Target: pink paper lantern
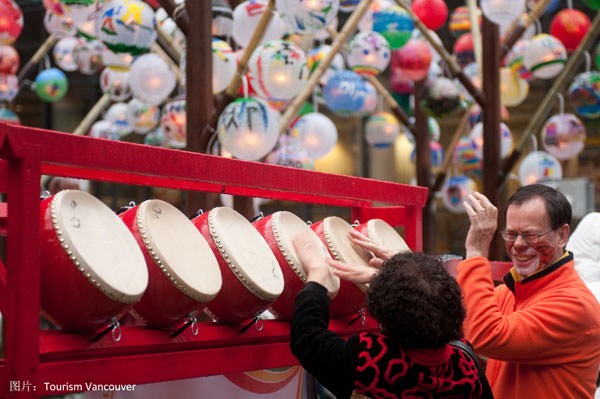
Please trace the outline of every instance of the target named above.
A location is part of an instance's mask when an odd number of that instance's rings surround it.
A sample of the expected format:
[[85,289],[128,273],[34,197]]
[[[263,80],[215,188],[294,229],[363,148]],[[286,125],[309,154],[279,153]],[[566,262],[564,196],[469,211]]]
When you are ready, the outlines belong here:
[[550,26],[550,34],[560,40],[565,47],[567,51],[571,52],[575,50],[590,28],[591,23],[587,15],[580,11],[575,9],[563,9],[556,14],[552,20]]
[[16,50],[12,47],[8,45],[0,45],[0,73],[5,74],[16,74],[19,66],[19,56]]
[[403,47],[392,52],[392,57],[394,60],[392,68],[397,70],[396,72],[411,81],[418,81],[423,79],[427,76],[432,58],[429,47],[425,41],[418,39],[410,39]]
[[0,44],[12,44],[19,36],[23,27],[23,15],[21,10],[15,1],[11,0],[0,0]]
[[432,30],[436,30],[442,27],[446,22],[448,15],[448,9],[444,0],[414,0],[411,6],[414,13],[416,14],[426,27]]
[[465,33],[458,38],[453,47],[453,51],[457,58],[459,65],[463,67],[471,63],[475,62],[474,47],[473,38],[471,33]]

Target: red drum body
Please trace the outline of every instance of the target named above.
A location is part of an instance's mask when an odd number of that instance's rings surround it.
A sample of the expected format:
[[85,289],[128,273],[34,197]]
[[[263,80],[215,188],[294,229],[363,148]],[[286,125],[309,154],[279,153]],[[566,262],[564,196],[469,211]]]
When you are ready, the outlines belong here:
[[165,328],[175,327],[188,315],[204,308],[208,302],[216,296],[222,285],[221,273],[214,255],[208,244],[189,219],[173,205],[161,200],[148,200],[124,212],[119,215],[134,236],[144,256],[149,274],[149,283],[146,292],[131,312],[133,316],[149,325]]
[[410,249],[400,234],[390,225],[382,219],[372,219],[355,227],[357,230],[364,235],[370,238],[378,244],[382,245],[395,253],[393,254],[406,251],[410,251]]
[[223,277],[223,287],[214,300],[207,305],[205,312],[215,320],[230,324],[239,324],[262,313],[274,301],[282,294],[284,286],[284,280],[281,269],[274,255],[263,238],[248,220],[234,210],[224,207],[218,207],[193,219],[192,222],[208,242],[218,262]]
[[[347,221],[335,216],[331,216],[311,226],[328,249],[333,258],[345,263],[349,263],[369,265],[369,261],[371,256],[367,251],[355,245],[350,239],[349,233],[353,228]],[[331,302],[330,309],[331,317],[336,318],[346,317],[356,313],[364,307],[366,286],[361,286],[341,279],[338,295]]]
[[[260,219],[253,224],[266,241],[277,260],[282,271],[284,280],[284,290],[280,297],[270,305],[269,310],[280,320],[291,320],[293,315],[296,294],[303,288],[306,281],[306,272],[299,261],[292,239],[300,233],[307,232],[314,238],[315,246],[322,249],[323,253],[329,255],[328,251],[319,238],[303,220],[291,212],[281,211]],[[335,296],[340,288],[340,279],[331,273],[325,284],[330,296]]]
[[89,194],[78,190],[66,190],[41,201],[41,310],[56,324],[66,329],[89,333],[102,329],[128,311],[142,296],[148,284],[148,272],[141,251],[127,228],[108,206]]

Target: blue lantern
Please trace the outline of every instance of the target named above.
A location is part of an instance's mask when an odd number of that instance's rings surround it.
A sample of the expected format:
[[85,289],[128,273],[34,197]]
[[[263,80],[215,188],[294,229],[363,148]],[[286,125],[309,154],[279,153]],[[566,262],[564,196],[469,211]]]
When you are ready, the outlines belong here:
[[354,72],[345,70],[335,73],[329,80],[323,90],[324,99],[327,106],[330,110],[342,116],[348,117],[362,108],[365,98],[368,93],[366,82],[361,76]]

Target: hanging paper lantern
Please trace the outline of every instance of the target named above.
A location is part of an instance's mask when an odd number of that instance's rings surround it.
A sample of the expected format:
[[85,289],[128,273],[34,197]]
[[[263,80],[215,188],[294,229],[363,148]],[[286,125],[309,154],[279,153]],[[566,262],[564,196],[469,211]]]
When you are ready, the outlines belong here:
[[473,41],[473,37],[471,33],[465,33],[458,38],[454,44],[453,51],[456,56],[458,64],[463,67],[471,63],[475,62],[474,45]]
[[[428,125],[428,129],[429,137],[430,141],[434,141],[439,142],[441,132],[439,124],[436,119],[432,117],[427,118]],[[413,135],[401,124],[401,129],[404,129],[404,134],[408,133],[407,137],[411,145],[415,146],[416,142]],[[409,119],[410,124],[415,124],[415,119],[411,116]]]
[[386,112],[377,112],[367,119],[365,126],[366,135],[365,136],[366,142],[377,148],[385,148],[391,146],[400,133],[400,125],[393,114]]
[[237,158],[256,161],[268,154],[274,148],[278,138],[278,117],[273,109],[263,100],[256,98],[240,98],[229,104],[220,115],[217,128],[219,141],[223,146]]
[[129,68],[105,67],[100,76],[100,84],[101,90],[105,93],[110,90],[110,96],[113,101],[123,101],[127,99],[131,96],[131,92],[129,84]]
[[521,163],[519,169],[519,179],[522,186],[539,183],[547,185],[554,188],[558,187],[558,183],[562,178],[562,168],[559,161],[552,155],[543,151],[535,151],[528,154]]
[[20,120],[16,114],[11,110],[6,108],[0,108],[0,122],[12,123],[18,125],[20,125]]
[[67,91],[68,87],[68,81],[66,75],[60,70],[56,68],[50,68],[39,73],[36,78],[34,84],[34,90],[40,99],[46,102],[56,102],[63,98]]
[[159,127],[144,136],[144,144],[152,146],[163,147],[167,147],[167,142],[166,137],[162,131],[163,130]]
[[460,173],[469,174],[480,175],[482,170],[482,160],[477,153],[477,145],[471,137],[461,137],[458,142],[455,149],[454,158],[455,162]]
[[67,15],[62,15],[55,14],[49,11],[46,11],[43,22],[46,30],[49,34],[52,34],[58,38],[63,38],[73,36],[76,32],[76,28],[72,19]]
[[104,46],[101,56],[103,64],[106,66],[125,68],[129,68],[134,59],[133,55],[126,53],[115,53],[110,50]]
[[416,0],[412,2],[411,7],[413,11],[428,29],[436,30],[442,27],[445,23],[448,16],[448,9],[444,0]]
[[[500,154],[501,158],[507,157],[512,148],[512,135],[507,125],[501,122],[500,125]],[[479,159],[483,159],[483,148],[484,144],[483,133],[483,123],[479,121],[472,129],[470,135],[471,139],[474,141],[476,148],[476,155]]]
[[337,129],[332,121],[326,116],[317,112],[313,112],[303,116],[297,121],[292,130],[292,137],[298,139],[301,145],[306,151],[311,159],[318,159],[323,157],[329,153],[336,145],[338,137]]
[[212,42],[212,89],[214,94],[221,92],[228,86],[235,74],[237,69],[237,65],[233,51],[229,44],[222,40],[213,37]]
[[19,66],[19,56],[16,50],[12,46],[6,45],[0,45],[0,74],[7,74],[12,75],[16,74]]
[[13,74],[0,74],[0,101],[12,101],[16,95],[18,91],[18,81],[17,77]]
[[365,81],[366,86],[366,90],[362,107],[357,111],[356,116],[360,118],[365,117],[371,114],[375,109],[377,105],[378,99],[378,94],[374,86],[369,82]]
[[285,166],[308,170],[314,170],[314,162],[309,156],[307,152],[301,145],[298,140],[286,134],[282,134],[275,149],[266,156],[266,163],[274,165]]
[[356,73],[363,74],[377,75],[387,68],[390,61],[390,50],[389,45],[383,36],[375,32],[363,32],[354,36],[349,43],[348,48],[347,62],[349,67]]
[[[331,46],[327,45],[322,45],[308,51],[306,54],[307,61],[311,74],[316,69],[322,59],[324,59],[327,54],[331,49]],[[322,86],[326,85],[330,77],[337,72],[344,69],[344,60],[341,54],[337,53],[328,67],[319,80],[319,84]]]
[[131,66],[129,76],[129,84],[132,91],[133,95],[143,101],[153,105],[159,105],[166,99],[176,86],[176,78],[166,62],[159,56],[153,53],[149,53],[141,56],[134,61]]
[[574,79],[569,88],[569,97],[572,104],[578,114],[587,118],[594,119],[600,117],[600,73],[596,71],[591,71],[578,74]]
[[340,11],[346,12],[350,12],[359,4],[360,0],[340,0],[339,3],[339,7]]
[[562,9],[553,18],[550,25],[550,34],[560,40],[563,44],[568,52],[574,51],[590,29],[591,23],[586,14],[576,9]]
[[154,12],[150,6],[142,1],[134,0],[113,0],[105,5],[99,13],[96,21],[97,33],[97,37],[101,41],[112,51],[116,53],[128,53],[134,55],[142,54],[148,51],[156,37]]
[[[247,47],[251,37],[257,26],[266,8],[267,4],[267,0],[249,0],[239,4],[233,11],[233,21],[232,36],[237,44],[244,48]],[[277,40],[282,38],[286,30],[286,25],[282,20],[278,13],[274,13],[271,18],[266,30],[263,35],[259,44],[272,40]]]
[[276,8],[287,25],[296,33],[308,34],[317,32],[323,29],[336,17],[339,7],[339,0],[314,0],[310,1],[296,0],[276,0]]
[[[462,6],[456,8],[451,14],[449,23],[448,27],[453,36],[457,38],[466,33],[470,33],[470,24],[469,11],[468,7]],[[478,22],[480,27],[481,27],[482,16],[481,11],[477,6],[476,8],[476,13]]]
[[394,68],[396,69],[396,73],[400,74],[410,81],[419,81],[425,78],[428,74],[432,59],[429,47],[423,40],[417,39],[410,39],[402,48],[393,51],[392,56],[394,59]]
[[156,127],[159,122],[160,116],[160,109],[156,106],[144,103],[135,97],[128,102],[127,117],[128,123],[131,127],[134,133],[145,134]]
[[530,70],[537,78],[546,79],[550,79],[556,76],[563,68],[567,58],[567,53],[563,44],[556,38],[547,34],[538,34],[530,42],[525,52],[523,61],[526,68]]
[[347,117],[360,110],[363,106],[367,90],[365,80],[356,73],[351,71],[344,70],[335,73],[329,80],[323,91],[325,102],[328,108],[339,115]]
[[430,116],[437,117],[443,117],[452,113],[461,107],[460,95],[457,87],[452,81],[443,77],[428,80],[424,89],[421,105],[422,109]]
[[358,24],[358,28],[360,32],[373,31],[374,18],[376,13],[396,4],[393,0],[373,0],[368,7],[366,12],[363,15]]
[[97,40],[97,26],[96,28],[97,15],[100,9],[97,9],[89,15],[87,19],[80,22],[79,23],[75,22],[77,36],[86,40]]
[[514,107],[520,105],[527,97],[529,90],[529,84],[510,68],[506,67],[502,67],[500,70],[500,95],[502,104],[509,107]]
[[[430,148],[431,152],[430,159],[430,166],[434,169],[441,167],[443,163],[444,155],[443,148],[438,142],[434,141],[430,141]],[[416,162],[416,146],[411,153],[410,159],[412,163]]]
[[600,0],[583,0],[584,4],[589,8],[596,11],[600,10]]
[[122,137],[132,132],[132,128],[127,118],[128,104],[121,102],[117,102],[110,106],[106,112],[104,116],[104,120],[108,121],[113,123],[117,130],[118,134]]
[[162,32],[168,39],[172,43],[175,48],[181,48],[185,47],[185,43],[186,39],[185,34],[181,31],[177,25],[172,19],[168,17],[161,22],[160,23],[160,28]]
[[[542,15],[552,13],[558,6],[560,2],[560,0],[550,0],[548,4],[547,4],[542,12]],[[533,11],[534,7],[542,0],[527,0],[526,2],[528,9]]]
[[80,72],[87,75],[96,75],[103,67],[102,57],[103,47],[102,43],[97,40],[93,40],[91,41],[79,41],[75,47],[73,53],[74,60],[78,67]]
[[94,123],[91,127],[88,134],[90,137],[120,141],[120,136],[118,132],[117,128],[111,121],[101,120]]
[[13,43],[19,36],[23,27],[23,15],[20,8],[14,0],[0,0],[0,44],[5,44],[7,45]]
[[160,121],[160,127],[167,140],[168,147],[179,148],[185,148],[186,144],[186,99],[179,97],[168,102],[164,105],[162,115]]
[[530,42],[526,40],[518,40],[508,53],[505,59],[504,63],[514,71],[519,74],[522,79],[528,80],[532,80],[534,76],[530,70],[526,68],[523,62],[525,52]]
[[288,41],[275,40],[267,42],[256,48],[249,60],[248,67],[248,76],[252,87],[259,96],[272,101],[287,100],[293,97],[303,89],[308,79],[308,70],[306,57],[302,49],[293,43]]
[[[469,109],[468,122],[471,128],[478,123],[483,121],[483,113],[481,108],[478,103],[473,103]],[[501,122],[508,123],[509,119],[509,114],[507,109],[503,104],[500,107],[501,118]]]
[[[334,32],[338,32],[338,26],[339,24],[337,16],[325,27],[325,28],[315,33],[313,37],[316,41],[324,42],[325,40],[332,39],[329,29],[330,29]],[[302,38],[307,39],[309,38],[305,35],[296,35]]]
[[[479,70],[478,66],[474,61],[464,67],[463,70],[464,75],[470,80],[475,88],[480,89],[482,88],[482,82],[479,74]],[[455,78],[454,81],[459,91],[460,97],[463,102],[467,105],[474,103],[475,101],[471,94],[457,78]]]
[[525,10],[525,0],[480,0],[480,6],[483,13],[489,20],[503,27],[509,27]]
[[212,36],[220,36],[225,37],[230,36],[233,28],[233,13],[230,5],[226,1],[222,0],[212,0],[212,24],[211,26]]
[[373,31],[380,33],[388,42],[392,50],[398,49],[408,42],[411,36],[414,24],[410,16],[405,10],[398,6],[391,6],[375,13],[373,23]]
[[75,47],[79,45],[82,40],[74,37],[66,37],[59,40],[55,45],[52,52],[54,60],[58,67],[65,71],[75,71],[78,67],[75,61],[74,52]]
[[445,206],[451,213],[466,213],[463,203],[468,200],[468,196],[473,194],[477,189],[476,183],[469,177],[462,175],[454,176],[447,180],[442,189],[442,198]]
[[573,114],[557,114],[548,119],[542,129],[542,143],[545,150],[560,160],[566,160],[572,158],[578,154],[583,150],[585,144],[586,132],[585,127],[581,121]]

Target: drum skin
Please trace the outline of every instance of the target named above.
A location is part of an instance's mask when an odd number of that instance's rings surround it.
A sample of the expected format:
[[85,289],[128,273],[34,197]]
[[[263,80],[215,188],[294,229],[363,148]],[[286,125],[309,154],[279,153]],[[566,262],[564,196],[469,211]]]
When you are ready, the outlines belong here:
[[222,276],[222,288],[215,298],[207,304],[205,311],[214,319],[220,322],[231,324],[240,324],[262,313],[269,305],[272,301],[261,299],[244,286],[225,261],[222,254],[216,244],[210,233],[208,219],[210,212],[207,212],[192,219],[192,223],[197,227],[200,232],[205,238],[218,261]]
[[[336,297],[330,302],[330,313],[332,318],[344,318],[355,314],[364,308],[365,298],[365,293],[355,284],[340,278],[340,288]],[[323,228],[323,221],[316,222],[311,227],[328,249],[333,258],[336,259],[336,256],[332,252],[326,240]]]
[[133,307],[134,303],[124,303],[110,298],[96,287],[92,282],[79,271],[60,244],[59,239],[53,225],[49,209],[54,196],[44,199],[41,203],[41,296],[40,301],[43,312],[50,321],[66,330],[92,333],[104,328],[111,319],[118,319]]
[[403,251],[410,251],[410,248],[409,248],[400,234],[396,232],[394,228],[382,219],[372,219],[368,221],[355,226],[355,227],[360,233],[372,239],[378,244],[382,245],[395,253]]

